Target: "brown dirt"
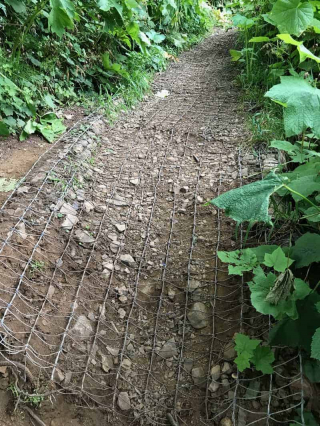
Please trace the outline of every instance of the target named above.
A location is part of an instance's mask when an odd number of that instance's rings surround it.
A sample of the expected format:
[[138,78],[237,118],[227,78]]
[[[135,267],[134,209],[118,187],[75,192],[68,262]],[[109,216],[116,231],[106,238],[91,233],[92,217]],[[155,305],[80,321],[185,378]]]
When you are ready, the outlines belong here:
[[[264,400],[254,412],[250,401],[243,400],[247,384],[237,378],[232,351],[232,336],[243,327],[250,327],[250,334],[262,335],[269,327],[249,306],[248,297],[241,280],[231,280],[224,265],[220,265],[216,251],[235,247],[235,226],[221,212],[203,204],[217,195],[242,183],[242,178],[260,169],[252,153],[242,155],[238,147],[247,137],[243,116],[239,113],[238,92],[232,82],[235,76],[230,64],[228,50],[233,45],[233,34],[219,33],[207,39],[197,47],[183,54],[180,61],[155,79],[154,92],[169,90],[169,96],[163,99],[153,95],[131,113],[121,117],[112,129],[99,117],[90,118],[85,123],[88,127],[66,135],[39,163],[0,210],[0,266],[2,355],[7,359],[23,362],[33,375],[34,383],[23,383],[23,373],[16,385],[29,392],[52,393],[36,412],[47,425],[56,426],[177,424],[181,425],[218,424],[221,418],[234,416],[237,426],[244,424],[238,415],[265,424],[272,405]],[[4,399],[2,405],[4,425],[13,421],[20,426],[32,424],[21,403],[12,418],[13,400]],[[218,390],[212,391],[211,367],[215,365],[224,366],[226,370],[219,380]],[[68,202],[73,226],[66,230],[62,225],[66,218],[61,206]],[[198,329],[192,326],[191,310],[204,310]],[[15,379],[10,375],[3,378],[3,391]],[[261,391],[269,390],[268,378],[262,382]],[[126,403],[131,400],[127,411],[118,406]],[[288,407],[281,400],[276,407]]]

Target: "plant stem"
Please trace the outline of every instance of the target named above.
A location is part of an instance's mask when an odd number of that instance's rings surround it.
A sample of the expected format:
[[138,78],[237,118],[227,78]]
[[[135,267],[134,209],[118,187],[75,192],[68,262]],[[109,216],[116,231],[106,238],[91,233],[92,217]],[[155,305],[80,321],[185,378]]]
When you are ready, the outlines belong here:
[[288,185],[283,184],[284,189],[285,188],[292,193],[300,197],[307,202],[312,206],[316,208],[319,212],[320,214],[320,208],[311,201],[309,199],[298,192],[294,190],[287,186]]

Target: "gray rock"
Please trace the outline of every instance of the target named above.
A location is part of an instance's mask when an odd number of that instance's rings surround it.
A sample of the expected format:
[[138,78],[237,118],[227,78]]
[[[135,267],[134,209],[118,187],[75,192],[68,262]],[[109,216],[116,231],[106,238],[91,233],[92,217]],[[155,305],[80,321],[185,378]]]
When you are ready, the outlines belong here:
[[75,335],[81,338],[89,338],[93,331],[93,329],[91,323],[85,315],[80,315],[78,318],[76,323],[72,330]]
[[110,346],[106,346],[107,351],[113,356],[115,356],[115,357],[119,355],[119,350],[118,348],[114,348]]
[[209,386],[209,391],[213,393],[217,391],[219,389],[220,385],[219,383],[212,381],[210,385]]
[[130,183],[135,186],[139,184],[139,179],[137,178],[136,179],[132,179],[131,178]]
[[26,223],[23,222],[19,223],[16,227],[16,228],[18,232],[19,237],[24,240],[27,239],[28,235],[26,232],[26,229],[25,224]]
[[190,310],[187,315],[188,319],[192,326],[196,329],[200,329],[205,328],[208,324],[208,318],[207,309],[204,303],[200,302],[195,302],[192,306]]
[[91,202],[85,201],[83,205],[83,208],[86,213],[90,213],[94,208],[94,206]]
[[67,214],[65,218],[65,219],[61,225],[61,228],[68,229],[72,229],[74,225],[76,225],[78,223],[79,219],[78,220],[77,216],[71,214]]
[[105,355],[101,354],[101,358],[102,370],[106,372],[107,373],[112,369],[114,368],[114,364],[113,359],[111,355]]
[[232,371],[232,365],[231,367],[230,363],[226,362],[224,362],[222,369],[222,373],[225,374],[230,374]]
[[234,346],[235,346],[233,342],[231,342],[225,347],[224,352],[224,358],[229,359],[234,359],[236,356],[236,352],[234,348]]
[[65,377],[64,373],[58,368],[55,368],[54,375],[53,379],[55,379],[53,380],[60,383],[64,381]]
[[189,373],[191,372],[193,365],[193,360],[188,358],[186,358],[184,362],[184,369]]
[[221,375],[221,369],[220,365],[216,365],[212,367],[210,373],[213,381],[215,381],[219,380],[219,379]]
[[126,225],[124,224],[115,224],[115,226],[118,231],[119,232],[121,233],[125,231],[126,229]]
[[172,338],[166,342],[162,347],[159,352],[159,356],[166,359],[171,358],[178,355],[178,350],[177,345],[174,338]]
[[123,411],[127,411],[130,410],[131,406],[131,402],[129,397],[128,392],[120,392],[118,396],[118,404],[119,408]]
[[64,203],[61,207],[60,209],[60,213],[63,214],[67,215],[69,214],[75,216],[77,215],[77,211],[69,204],[68,203]]
[[203,368],[201,367],[196,367],[192,369],[192,377],[195,385],[202,387],[205,387],[206,385],[206,375]]
[[128,254],[124,254],[120,256],[120,261],[128,265],[129,266],[134,266],[136,263],[132,256]]
[[94,242],[95,240],[96,239],[92,236],[86,231],[80,230],[76,230],[75,233],[76,238],[82,243],[86,244],[90,244]]
[[126,314],[126,311],[122,308],[121,307],[118,311],[118,313],[121,319],[125,318]]

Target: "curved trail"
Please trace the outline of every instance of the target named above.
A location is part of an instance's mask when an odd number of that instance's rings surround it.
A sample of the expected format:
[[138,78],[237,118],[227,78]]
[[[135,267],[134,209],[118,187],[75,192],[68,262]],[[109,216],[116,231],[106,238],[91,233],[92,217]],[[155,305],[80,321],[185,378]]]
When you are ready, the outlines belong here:
[[[233,33],[220,33],[210,37],[198,46],[182,55],[180,61],[155,78],[154,91],[168,90],[170,95],[163,99],[153,95],[110,128],[99,118],[89,118],[86,128],[78,128],[43,157],[0,211],[2,220],[0,248],[2,355],[7,360],[24,362],[39,383],[39,393],[57,389],[62,393],[38,411],[46,422],[55,426],[66,425],[126,424],[187,425],[210,424],[224,416],[238,415],[234,389],[238,387],[233,364],[224,364],[233,357],[232,336],[247,323],[260,334],[269,327],[248,307],[240,280],[229,280],[225,267],[219,264],[216,252],[234,247],[234,224],[219,211],[203,205],[206,201],[231,188],[241,184],[243,176],[259,171],[258,163],[251,154],[240,156],[238,147],[247,137],[239,105],[228,50],[233,44]],[[76,411],[63,394],[76,395],[78,404],[98,408],[102,411]],[[224,367],[224,376],[218,378],[219,384],[212,383],[211,368],[219,364]]]

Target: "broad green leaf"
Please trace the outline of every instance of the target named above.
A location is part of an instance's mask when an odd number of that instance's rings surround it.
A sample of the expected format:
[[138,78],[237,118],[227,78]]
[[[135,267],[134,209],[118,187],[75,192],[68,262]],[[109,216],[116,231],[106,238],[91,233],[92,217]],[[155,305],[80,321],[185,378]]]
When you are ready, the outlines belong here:
[[234,361],[236,364],[240,372],[243,372],[245,369],[250,367],[250,358],[253,356],[247,352],[242,352],[236,357]]
[[270,143],[270,147],[276,148],[287,152],[294,152],[296,148],[293,144],[287,141],[286,141],[275,140]]
[[311,207],[307,209],[304,210],[304,217],[310,222],[316,222],[314,223],[320,222],[320,205],[318,210],[316,207]]
[[126,29],[131,38],[137,42],[138,44],[140,41],[139,34],[140,30],[139,26],[136,22],[132,22],[127,25]]
[[237,50],[230,49],[229,51],[232,58],[232,61],[236,62],[237,61],[242,57],[242,52]]
[[320,63],[320,58],[315,55],[302,44],[299,47],[298,45],[298,49],[300,56],[300,63],[305,61],[307,59],[311,59],[317,62],[318,63]]
[[236,266],[229,265],[229,275],[238,275],[242,276],[244,271],[250,271],[255,268],[258,264],[257,258],[253,252],[249,249],[244,250],[240,250],[229,252],[218,251],[218,256],[221,261],[225,263],[230,263],[236,265]]
[[5,2],[15,10],[15,12],[20,13],[25,13],[26,11],[26,6],[24,1],[16,0],[4,0]]
[[270,333],[270,341],[271,345],[277,345],[302,348],[310,354],[311,350],[311,344],[313,336],[320,323],[320,314],[316,309],[315,304],[320,301],[320,295],[316,293],[311,293],[305,299],[297,302],[298,319],[294,320],[287,318],[275,324]]
[[303,43],[295,40],[294,40],[290,34],[278,34],[277,37],[278,38],[288,44],[295,45],[295,46],[299,46]]
[[287,33],[296,35],[300,35],[304,31],[305,31],[312,21],[313,17],[313,9],[311,4],[307,2],[303,3],[299,0],[277,0],[273,7],[271,12],[270,17],[276,24],[282,33]]
[[295,266],[297,268],[301,268],[309,265],[314,262],[320,262],[320,235],[308,232],[298,239],[295,244],[291,251],[290,256],[296,261]]
[[98,6],[102,11],[107,12],[112,8],[115,8],[118,12],[121,17],[123,16],[123,9],[122,5],[115,0],[99,0],[98,2]]
[[49,15],[48,20],[49,28],[61,38],[64,33],[66,28],[69,29],[73,29],[74,26],[73,21],[76,15],[74,6],[71,0],[50,0],[51,5],[52,9]]
[[280,272],[284,272],[294,261],[286,256],[281,247],[279,247],[271,254],[265,254],[265,259],[264,263],[266,266],[274,268],[275,271]]
[[163,34],[157,33],[157,32],[153,30],[149,30],[151,31],[146,32],[146,34],[149,38],[149,39],[153,41],[154,43],[159,44],[166,38]]
[[315,359],[320,360],[320,328],[317,328],[312,338],[311,349],[311,357]]
[[227,192],[209,202],[209,203],[225,210],[226,215],[230,217],[239,223],[247,221],[252,222],[264,222],[270,224],[271,222],[271,218],[268,212],[270,196],[283,185],[282,181],[274,172],[270,172],[265,179],[241,187]]
[[284,118],[285,132],[288,137],[300,134],[309,128],[310,128],[319,139],[320,135],[320,90],[310,85],[307,81],[302,78],[289,76],[281,77],[281,83],[274,86],[264,95],[287,106],[284,110]]
[[274,362],[275,358],[274,354],[270,347],[264,346],[259,346],[254,350],[253,355],[251,361],[255,366],[256,370],[260,371],[264,374],[272,374],[273,372],[273,368],[271,364]]
[[235,342],[236,344],[235,349],[237,353],[248,352],[252,354],[254,350],[259,344],[262,340],[249,339],[251,338],[241,333],[237,333],[235,338]]
[[316,19],[313,19],[310,25],[311,26],[312,26],[314,31],[316,32],[314,33],[320,34],[320,20]]
[[145,33],[141,31],[140,30],[139,35],[140,40],[148,46],[152,45],[151,44],[149,39]]
[[271,38],[262,36],[260,37],[254,37],[249,40],[249,42],[253,43],[257,43],[266,42],[270,41],[270,39]]
[[320,363],[318,360],[304,359],[303,362],[303,371],[306,376],[310,381],[312,383],[320,383]]
[[10,133],[8,128],[6,124],[0,121],[0,136],[9,136]]
[[241,28],[247,29],[253,26],[255,22],[254,19],[248,18],[245,16],[240,14],[236,14],[232,19],[233,20],[233,24],[238,27]]
[[235,349],[238,355],[235,361],[240,371],[242,371],[246,368],[250,367],[250,362],[249,362],[253,355],[254,350],[259,344],[262,340],[257,340],[251,339],[247,336],[239,333],[237,333],[235,339]]
[[18,181],[17,179],[4,178],[0,178],[0,192],[8,192],[12,191],[15,187]]
[[252,251],[256,256],[259,263],[261,263],[264,261],[265,255],[266,253],[270,254],[279,246],[275,245],[262,245],[260,246],[248,249],[244,249],[243,251],[248,250]]

